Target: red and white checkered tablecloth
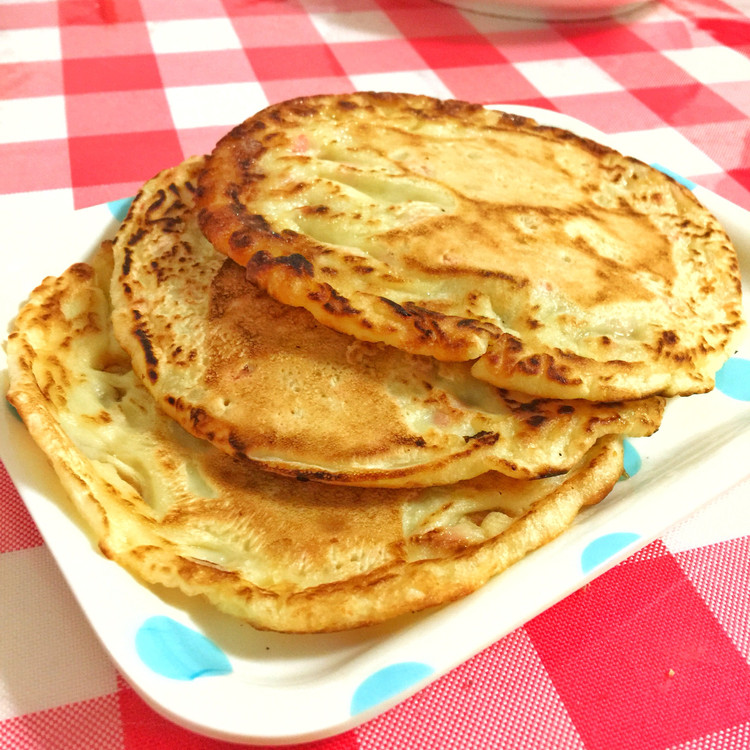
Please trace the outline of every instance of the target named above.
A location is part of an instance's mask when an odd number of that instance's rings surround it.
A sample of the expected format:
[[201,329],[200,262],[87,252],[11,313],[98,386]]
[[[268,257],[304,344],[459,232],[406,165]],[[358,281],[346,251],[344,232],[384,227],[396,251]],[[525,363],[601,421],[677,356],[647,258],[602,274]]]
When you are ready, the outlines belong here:
[[[303,94],[378,89],[546,108],[570,115],[619,138],[622,149],[646,136],[654,161],[750,210],[750,0],[664,0],[610,20],[577,23],[515,21],[466,11],[428,0],[0,0],[0,220],[4,226],[25,217],[29,233],[48,215],[130,197],[147,178],[191,154],[206,152],[226,130],[269,102]],[[750,747],[750,462],[746,481],[706,499],[705,507],[617,566],[387,712],[343,734],[313,744],[321,750],[414,750],[418,748],[573,748],[583,750],[712,750]],[[0,750],[123,750],[231,747],[174,725],[146,705],[113,666],[72,596],[11,479],[0,464]],[[5,269],[29,262],[17,230],[0,251]]]

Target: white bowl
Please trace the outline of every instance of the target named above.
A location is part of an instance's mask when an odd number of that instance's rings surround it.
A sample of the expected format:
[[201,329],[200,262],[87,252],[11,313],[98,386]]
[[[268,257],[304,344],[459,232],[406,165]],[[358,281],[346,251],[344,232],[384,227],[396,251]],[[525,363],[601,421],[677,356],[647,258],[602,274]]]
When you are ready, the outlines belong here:
[[523,0],[438,0],[442,2],[463,9],[496,16],[541,20],[571,21],[604,18],[633,10],[637,7],[647,5],[649,1],[619,0],[534,0],[527,2]]

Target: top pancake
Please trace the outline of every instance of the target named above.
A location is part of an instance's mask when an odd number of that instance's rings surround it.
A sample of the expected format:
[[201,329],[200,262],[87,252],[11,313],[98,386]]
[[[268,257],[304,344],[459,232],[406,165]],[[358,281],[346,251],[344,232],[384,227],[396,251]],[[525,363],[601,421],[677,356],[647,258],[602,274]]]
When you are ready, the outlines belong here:
[[572,467],[600,436],[608,434],[648,435],[659,426],[664,404],[660,397],[617,403],[542,399],[500,390],[471,376],[469,363],[445,363],[384,345],[363,342],[319,324],[306,310],[279,303],[246,279],[242,267],[215,251],[196,225],[192,190],[204,161],[196,157],[158,175],[143,186],[114,242],[115,273],[112,280],[113,326],[138,375],[162,409],[195,436],[206,439],[226,453],[247,457],[274,471],[305,479],[362,486],[423,486],[453,482],[493,470],[522,479],[562,473]]
[[247,268],[248,275],[280,302],[307,308],[323,324],[366,341],[378,341],[444,361],[472,361],[474,375],[494,384],[541,396],[598,400],[630,399],[652,394],[683,395],[711,390],[716,370],[733,351],[743,325],[737,256],[726,233],[689,190],[658,170],[569,132],[470,104],[402,94],[360,93],[302,98],[269,107],[235,128],[218,142],[199,181],[200,225],[213,246]]
[[364,625],[457,599],[567,528],[583,505],[597,502],[608,493],[622,472],[622,444],[616,437],[603,438],[567,475],[524,482],[493,473],[456,485],[416,490],[362,489],[296,481],[260,470],[251,462],[224,454],[205,441],[191,437],[161,411],[131,369],[129,359],[112,335],[108,294],[112,263],[106,245],[91,264],[75,264],[58,278],[45,279],[22,308],[8,342],[9,397],[51,463],[103,553],[146,582],[176,587],[191,595],[205,595],[214,605],[259,627],[294,632],[328,631]]

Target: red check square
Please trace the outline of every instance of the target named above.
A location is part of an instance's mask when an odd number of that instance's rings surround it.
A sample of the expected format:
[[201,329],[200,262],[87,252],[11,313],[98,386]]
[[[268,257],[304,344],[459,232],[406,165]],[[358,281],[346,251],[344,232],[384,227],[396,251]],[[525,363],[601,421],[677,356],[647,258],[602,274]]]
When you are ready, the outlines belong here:
[[[116,695],[113,694],[13,717],[0,722],[0,736],[5,747],[24,749],[44,747],[55,747],[106,748],[121,747],[121,732]],[[61,738],[65,738],[62,746]]]
[[71,95],[100,92],[111,92],[145,89],[159,89],[163,86],[154,55],[124,55],[115,57],[63,59],[64,86],[66,94]]
[[739,122],[711,123],[710,127],[699,125],[678,128],[679,132],[699,148],[705,154],[726,171],[746,168],[748,164],[747,144],[750,143],[750,123],[747,119]]
[[93,34],[90,29],[84,25],[61,27],[61,42],[63,58],[92,58],[97,57],[110,58],[114,49],[120,55],[144,55],[153,54],[152,44],[145,23],[117,23],[103,27]]
[[301,96],[336,93],[347,93],[352,92],[356,89],[348,77],[343,76],[335,77],[325,78],[297,78],[268,81],[262,82],[262,89],[270,104]]
[[496,102],[529,104],[543,98],[538,90],[510,64],[477,66],[469,68],[462,67],[436,70],[437,74],[456,98],[483,104]]
[[240,49],[201,51],[164,54],[158,56],[157,62],[162,82],[165,88],[176,87],[251,82],[256,80],[255,74],[244,51]]
[[[750,118],[750,81],[734,81],[730,82],[714,84],[712,87],[715,92],[738,109],[743,112]],[[750,50],[748,50],[748,55],[750,58]]]
[[588,750],[629,750],[633,748],[667,748],[745,721],[750,714],[750,666],[735,647],[681,567],[660,541],[650,545],[651,551],[613,569],[528,623],[525,627]]
[[664,123],[658,115],[627,91],[617,91],[592,94],[572,95],[551,99],[559,110],[605,132],[624,132],[663,127]]
[[686,84],[686,85],[633,89],[631,93],[658,115],[666,123],[676,127],[723,121],[736,121],[745,119],[745,115],[711,90],[698,82]]
[[685,23],[682,19],[671,21],[662,21],[654,23],[635,23],[630,26],[630,31],[657,49],[689,49],[706,46],[712,46],[716,43],[710,32],[701,30],[699,26]]
[[55,27],[58,22],[57,2],[40,2],[36,3],[20,2],[3,6],[1,28],[6,30],[24,28]]
[[70,166],[74,188],[113,183],[144,182],[164,168],[179,163],[184,158],[175,130],[136,133],[130,132],[119,134],[76,136],[69,138]]
[[308,11],[301,6],[298,0],[290,0],[283,2],[276,0],[253,0],[253,2],[248,2],[248,0],[222,0],[222,4],[228,17],[275,15],[281,14],[290,15],[306,15]]
[[5,97],[19,98],[52,96],[60,95],[63,80],[61,63],[57,61],[36,61],[32,62],[24,62],[0,64],[0,80],[6,93]]
[[624,55],[605,55],[596,57],[595,61],[597,65],[625,88],[630,89],[687,85],[694,83],[694,79],[689,76],[686,71],[664,56],[654,52],[641,52]]
[[388,40],[368,41],[332,44],[330,48],[348,75],[352,75],[410,70],[427,69],[427,65],[409,42],[403,39],[390,39]]
[[516,62],[548,60],[558,60],[579,57],[580,53],[573,44],[561,37],[552,26],[539,28],[492,32],[486,34],[487,39],[502,52],[503,57],[509,61]]
[[695,182],[720,195],[732,202],[750,211],[750,168],[746,169],[731,170],[728,174],[723,173],[693,176]]
[[741,185],[745,192],[739,191],[735,191],[735,197],[728,195],[729,199],[734,201],[750,211],[750,167],[742,167],[744,168],[733,169],[728,171],[728,176]]
[[747,631],[747,623],[750,618],[750,598],[739,594],[750,591],[750,566],[746,563],[750,557],[750,537],[742,537],[674,554],[676,558],[698,591],[711,608],[717,618],[739,649],[746,657],[750,657],[750,635]]
[[422,37],[411,40],[411,44],[414,48],[431,68],[436,69],[481,66],[490,66],[505,62],[504,58],[494,46],[487,42],[480,44],[476,35],[470,36],[437,37]]
[[742,50],[746,53],[750,47],[750,21],[746,18],[733,18],[721,17],[718,13],[716,17],[704,17],[696,20],[696,27],[707,34],[716,42],[722,45]]
[[246,49],[247,56],[259,82],[287,79],[299,79],[303,77],[321,77],[340,76],[344,75],[344,70],[329,47],[323,44],[286,47],[270,47]]
[[600,55],[619,55],[653,51],[654,47],[636,34],[626,25],[594,24],[580,25],[558,24],[554,27],[559,34],[589,58]]
[[177,2],[163,2],[163,0],[140,0],[140,4],[148,21],[223,17],[225,13],[221,0],[181,0]]
[[[21,142],[8,144],[0,144],[0,161],[3,165],[0,175],[0,193],[6,194],[40,190],[55,189],[70,184],[70,166],[66,146],[66,141],[57,139]],[[43,165],[43,168],[33,168],[33,165]]]
[[61,27],[72,25],[110,25],[143,21],[143,14],[138,0],[59,0],[59,23]]
[[[39,532],[9,476],[4,466],[0,461],[0,517],[4,518],[0,528],[0,554],[42,545],[43,541]],[[7,165],[7,160],[2,162]]]
[[175,127],[164,90],[160,89],[120,91],[115,95],[109,92],[71,95],[66,96],[66,109],[68,132],[71,137],[80,136],[115,134],[123,132],[133,132],[160,131]]
[[391,750],[428,750],[434,748],[473,750],[583,748],[580,739],[556,690],[527,635],[523,629],[518,629],[383,715],[357,730],[362,748],[376,747]]
[[268,15],[240,16],[232,19],[232,25],[243,47],[248,49],[262,47],[268,48],[277,47],[287,47],[306,44],[315,45],[321,44],[321,37],[307,14],[267,14]]
[[398,4],[392,9],[386,9],[389,19],[405,37],[415,39],[424,36],[477,35],[476,29],[457,9],[437,3],[419,4],[409,7],[409,3]]

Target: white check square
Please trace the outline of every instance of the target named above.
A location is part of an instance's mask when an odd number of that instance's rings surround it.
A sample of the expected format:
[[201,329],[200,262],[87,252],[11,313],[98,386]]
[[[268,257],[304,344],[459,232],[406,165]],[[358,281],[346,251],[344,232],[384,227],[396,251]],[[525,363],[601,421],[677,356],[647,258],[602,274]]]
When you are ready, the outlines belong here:
[[401,38],[401,34],[384,13],[373,11],[361,11],[348,13],[311,13],[310,19],[323,39],[329,44],[338,43],[376,41],[384,39]]
[[718,47],[702,47],[680,50],[664,51],[663,55],[701,82],[707,84],[737,81],[747,81],[750,77],[750,60],[740,52],[729,48],[716,46]]
[[0,100],[0,143],[12,143],[58,139],[63,139],[68,137],[64,96],[49,96],[18,99]]
[[61,39],[59,29],[50,27],[0,30],[0,63],[17,63],[47,61],[57,61],[62,59]]
[[616,135],[613,139],[615,146],[624,153],[632,155],[648,163],[661,165],[683,177],[687,177],[724,171],[714,161],[679,132],[668,126],[644,131],[635,131]]
[[453,95],[433,70],[421,70],[419,71],[399,71],[395,72],[355,75],[350,76],[351,81],[359,91],[396,91],[405,93],[430,96],[440,98],[451,98]]
[[[117,687],[115,670],[105,655],[68,589],[48,550],[44,547],[34,547],[0,555],[0,578],[3,582],[3,604],[4,634],[13,636],[0,639],[0,663],[7,665],[23,665],[23,669],[8,670],[5,666],[3,677],[12,679],[12,693],[0,682],[0,721],[18,715],[20,707],[26,714],[114,693]],[[40,679],[49,669],[54,669],[55,680]],[[36,586],[27,585],[30,579]],[[52,619],[49,612],[56,613]],[[38,209],[30,206],[29,211]]]
[[243,121],[253,113],[267,106],[268,100],[260,84],[256,82],[242,82],[212,85],[175,87],[164,89],[175,126],[179,129],[218,126],[233,126]]
[[620,91],[624,88],[589,58],[566,58],[560,59],[514,63],[516,68],[543,96],[553,97]]
[[242,45],[235,31],[229,18],[209,18],[205,19],[186,19],[162,21],[151,21],[146,24],[153,48],[157,54],[168,53],[191,52],[232,49],[240,49]]

